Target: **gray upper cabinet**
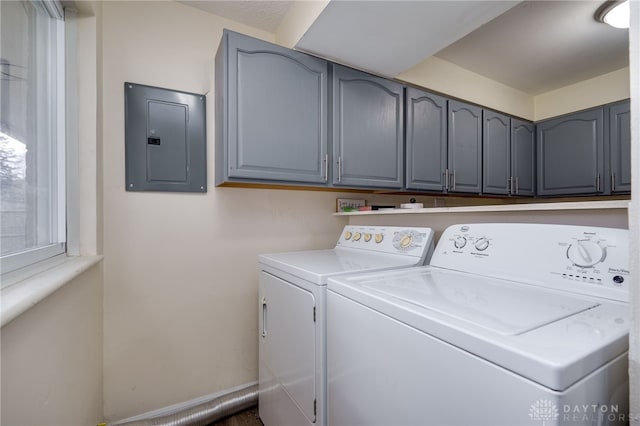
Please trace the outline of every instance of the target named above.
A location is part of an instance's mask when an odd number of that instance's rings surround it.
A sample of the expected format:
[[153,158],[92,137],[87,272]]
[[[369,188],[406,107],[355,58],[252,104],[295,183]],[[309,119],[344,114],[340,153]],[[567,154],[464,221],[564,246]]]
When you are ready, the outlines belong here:
[[631,167],[630,156],[631,152],[630,111],[630,103],[628,100],[619,103],[613,104],[608,107],[609,131],[609,157],[610,173],[609,177],[610,181],[609,189],[611,193],[625,193],[631,191]]
[[449,181],[447,186],[451,192],[459,192],[480,193],[482,189],[482,108],[453,100],[449,100],[448,105],[448,163]]
[[216,112],[216,184],[227,182],[279,182],[313,184],[326,184],[329,171],[327,144],[327,123],[328,63],[321,59],[226,30],[215,60]]
[[509,195],[512,189],[511,166],[511,120],[508,116],[489,110],[483,110],[483,193],[505,195]]
[[536,144],[535,124],[514,118],[511,118],[511,194],[522,196],[536,196],[536,171],[535,164],[536,158],[535,154]]
[[535,196],[535,125],[531,123],[488,110],[483,110],[483,193],[505,195]]
[[604,108],[596,108],[544,121],[537,124],[537,160],[538,196],[554,195],[595,194],[603,192],[604,160]]
[[407,88],[405,96],[406,118],[406,189],[419,190],[441,191],[445,190],[445,173],[447,166],[447,99],[415,88]]
[[404,134],[403,129],[403,86],[398,83],[342,66],[333,65],[333,153],[334,165],[333,184],[340,186],[401,189],[403,185]]

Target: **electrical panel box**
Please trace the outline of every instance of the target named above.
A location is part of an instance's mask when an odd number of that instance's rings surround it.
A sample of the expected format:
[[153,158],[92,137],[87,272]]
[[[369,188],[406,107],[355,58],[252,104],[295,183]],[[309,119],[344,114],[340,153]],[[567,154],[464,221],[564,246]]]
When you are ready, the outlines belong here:
[[135,191],[206,192],[206,97],[201,95],[148,86],[125,82],[125,135],[126,191]]

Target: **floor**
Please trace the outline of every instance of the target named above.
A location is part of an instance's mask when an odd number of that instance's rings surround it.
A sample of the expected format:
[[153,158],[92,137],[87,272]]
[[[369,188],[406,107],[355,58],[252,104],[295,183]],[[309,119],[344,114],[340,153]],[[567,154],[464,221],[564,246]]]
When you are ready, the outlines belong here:
[[258,410],[256,406],[221,421],[214,423],[208,426],[264,426],[258,416]]

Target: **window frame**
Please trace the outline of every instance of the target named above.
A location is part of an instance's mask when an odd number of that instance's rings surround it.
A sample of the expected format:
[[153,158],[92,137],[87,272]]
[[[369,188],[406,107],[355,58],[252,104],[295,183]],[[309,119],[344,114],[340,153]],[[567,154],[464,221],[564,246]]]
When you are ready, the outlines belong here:
[[[67,199],[67,163],[66,158],[67,152],[68,98],[66,77],[69,60],[66,56],[67,50],[64,11],[60,2],[56,0],[32,0],[33,8],[47,13],[43,16],[37,13],[32,18],[38,27],[38,20],[46,19],[50,20],[48,45],[39,41],[45,31],[37,31],[29,36],[38,49],[45,49],[47,75],[35,77],[39,81],[43,78],[48,81],[48,89],[44,97],[49,97],[46,107],[42,108],[41,93],[36,94],[36,109],[35,116],[39,124],[43,118],[47,122],[45,125],[35,124],[36,139],[35,150],[45,149],[49,156],[47,160],[48,166],[36,165],[36,181],[41,178],[49,180],[46,186],[49,190],[45,200],[48,204],[47,213],[43,215],[35,212],[31,220],[36,227],[46,225],[50,227],[48,232],[51,243],[0,256],[0,271],[3,277],[7,274],[13,274],[21,269],[55,257],[65,258],[67,253],[67,229],[66,219]],[[41,196],[35,195],[31,201],[26,201],[27,210],[37,202],[41,202]],[[2,289],[6,286],[2,279]],[[38,188],[37,181],[32,183]]]

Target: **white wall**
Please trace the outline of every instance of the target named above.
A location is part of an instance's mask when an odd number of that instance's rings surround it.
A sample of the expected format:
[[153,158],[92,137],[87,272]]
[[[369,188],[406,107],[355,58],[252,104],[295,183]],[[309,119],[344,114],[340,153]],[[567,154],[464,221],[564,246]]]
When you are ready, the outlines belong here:
[[441,234],[449,225],[468,223],[543,223],[609,227],[627,229],[628,227],[627,213],[626,209],[601,209],[598,210],[535,211],[466,213],[425,214],[381,215],[373,217],[363,216],[349,216],[349,223],[355,225],[424,226],[433,228],[438,239]]
[[9,426],[18,425],[45,425],[49,426],[94,425],[102,421],[103,395],[102,368],[103,352],[102,319],[102,271],[100,265],[90,269],[26,312],[2,327],[0,363],[1,379],[1,424]]
[[[332,216],[338,194],[328,192],[225,188],[214,188],[214,111],[213,64],[223,27],[270,40],[274,36],[196,10],[178,3],[163,2],[103,2],[102,84],[103,134],[105,313],[104,324],[104,408],[107,421],[117,420],[257,380],[257,254],[264,252],[331,247],[347,220]],[[126,192],[124,162],[124,81],[198,93],[207,93],[208,147],[208,194]]]
[[[103,420],[103,279],[102,267],[98,263],[57,291],[1,328],[1,425],[95,425]],[[77,49],[78,73],[78,102],[80,118],[78,160],[78,178],[67,184],[77,186],[75,193],[79,209],[76,235],[81,255],[94,255],[100,252],[101,216],[99,209],[101,193],[98,189],[98,164],[96,130],[96,35],[97,22],[86,2],[82,3],[86,7],[73,22],[67,21],[67,25],[77,24],[78,42]]]

